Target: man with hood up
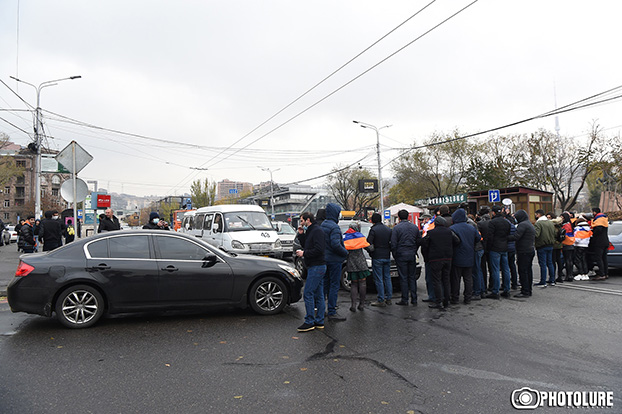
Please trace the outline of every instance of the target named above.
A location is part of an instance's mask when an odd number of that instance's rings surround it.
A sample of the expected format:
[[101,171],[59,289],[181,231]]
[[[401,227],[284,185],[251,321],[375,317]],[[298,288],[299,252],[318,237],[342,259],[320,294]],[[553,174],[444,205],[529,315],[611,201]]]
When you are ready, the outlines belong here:
[[450,278],[450,289],[451,291],[450,300],[452,304],[457,304],[459,301],[461,278],[464,280],[464,304],[470,304],[473,291],[473,285],[472,272],[475,261],[475,246],[481,239],[479,233],[474,226],[467,223],[466,211],[460,207],[453,213],[452,218],[453,223],[450,227],[460,238],[461,243],[453,248],[453,256],[451,273]]
[[517,222],[515,233],[510,235],[508,240],[515,241],[517,265],[519,278],[521,286],[521,292],[513,297],[523,298],[527,298],[532,295],[533,273],[532,264],[535,254],[535,228],[529,219],[527,212],[521,209],[515,212],[514,217]]
[[344,245],[341,230],[338,224],[341,207],[334,203],[328,203],[326,207],[326,218],[320,226],[325,235],[325,254],[326,270],[324,288],[324,294],[328,296],[328,307],[327,316],[329,320],[346,320],[338,316],[336,309],[343,263],[349,254]]

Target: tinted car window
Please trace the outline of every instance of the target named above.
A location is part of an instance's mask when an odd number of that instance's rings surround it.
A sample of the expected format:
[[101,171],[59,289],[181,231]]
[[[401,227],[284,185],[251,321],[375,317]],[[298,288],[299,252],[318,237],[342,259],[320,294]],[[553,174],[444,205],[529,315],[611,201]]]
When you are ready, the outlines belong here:
[[175,237],[169,237],[157,236],[157,242],[160,252],[160,256],[162,259],[175,260],[202,260],[209,253],[207,250],[200,246],[187,240]]
[[103,239],[105,240],[100,240],[92,243],[88,245],[88,249],[89,253],[92,258],[108,258],[108,246],[107,239]]
[[111,258],[131,258],[150,259],[150,253],[148,236],[126,236],[124,237],[114,237],[109,239],[109,250]]

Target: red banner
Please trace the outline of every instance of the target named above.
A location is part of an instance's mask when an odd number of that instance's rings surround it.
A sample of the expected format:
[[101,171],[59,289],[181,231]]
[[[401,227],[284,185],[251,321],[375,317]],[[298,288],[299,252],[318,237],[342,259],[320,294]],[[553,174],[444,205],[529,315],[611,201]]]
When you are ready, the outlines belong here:
[[97,208],[111,207],[111,197],[110,195],[106,195],[98,194],[97,199]]

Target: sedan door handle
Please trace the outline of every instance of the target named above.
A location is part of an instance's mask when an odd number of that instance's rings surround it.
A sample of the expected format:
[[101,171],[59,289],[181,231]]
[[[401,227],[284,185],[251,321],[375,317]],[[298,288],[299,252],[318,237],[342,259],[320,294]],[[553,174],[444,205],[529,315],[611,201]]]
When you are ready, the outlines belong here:
[[170,265],[165,268],[161,268],[162,271],[165,271],[172,272],[180,270],[177,267]]
[[87,268],[87,270],[92,271],[103,270],[107,270],[111,268],[112,267],[105,265],[107,264],[99,264],[99,265]]

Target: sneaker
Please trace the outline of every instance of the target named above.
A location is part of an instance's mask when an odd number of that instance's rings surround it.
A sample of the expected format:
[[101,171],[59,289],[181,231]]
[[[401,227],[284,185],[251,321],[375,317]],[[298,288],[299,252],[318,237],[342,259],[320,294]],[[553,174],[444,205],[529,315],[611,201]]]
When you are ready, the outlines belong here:
[[385,301],[386,305],[392,305],[392,300],[390,299],[386,299]]
[[374,301],[373,303],[372,301],[370,305],[376,307],[385,307],[387,306],[385,302],[383,301]]
[[578,276],[577,274],[574,278],[575,281],[579,281],[584,280],[584,275],[580,274]]
[[299,332],[305,332],[310,331],[315,329],[315,325],[314,324],[310,324],[304,323],[296,329]]
[[324,329],[325,326],[324,323],[315,322],[314,325],[315,328],[318,329]]
[[547,288],[547,285],[545,284],[539,284],[535,285],[538,286],[540,288]]
[[592,277],[590,276],[595,276],[596,274],[596,272],[592,270],[590,270],[587,275],[587,276]]

